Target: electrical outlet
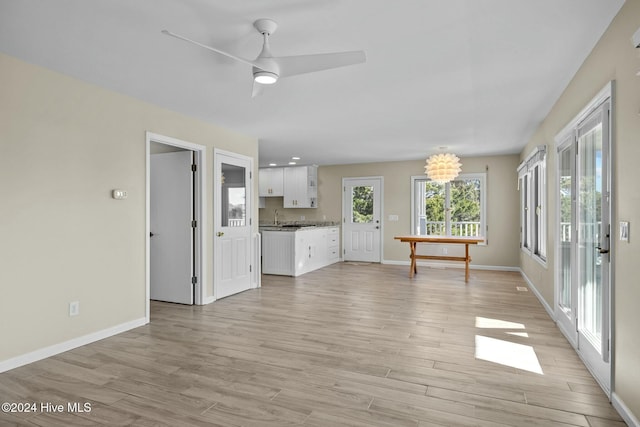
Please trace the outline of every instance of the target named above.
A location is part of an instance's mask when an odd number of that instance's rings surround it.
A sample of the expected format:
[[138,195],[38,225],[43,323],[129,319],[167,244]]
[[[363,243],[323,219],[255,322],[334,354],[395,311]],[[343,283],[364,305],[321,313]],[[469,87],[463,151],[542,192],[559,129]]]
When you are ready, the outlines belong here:
[[69,316],[75,316],[79,315],[79,301],[74,301],[69,303]]
[[301,215],[300,218],[300,220],[305,220],[306,219],[305,215]]
[[448,248],[444,247],[446,248],[442,248],[442,251],[443,255],[447,255],[448,253]]

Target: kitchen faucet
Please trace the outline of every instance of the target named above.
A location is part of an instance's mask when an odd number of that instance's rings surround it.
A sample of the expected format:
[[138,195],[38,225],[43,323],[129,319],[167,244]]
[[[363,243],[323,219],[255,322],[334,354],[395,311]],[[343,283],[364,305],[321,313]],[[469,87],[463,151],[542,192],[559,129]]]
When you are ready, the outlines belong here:
[[279,210],[275,209],[274,216],[274,225],[278,225],[278,211]]

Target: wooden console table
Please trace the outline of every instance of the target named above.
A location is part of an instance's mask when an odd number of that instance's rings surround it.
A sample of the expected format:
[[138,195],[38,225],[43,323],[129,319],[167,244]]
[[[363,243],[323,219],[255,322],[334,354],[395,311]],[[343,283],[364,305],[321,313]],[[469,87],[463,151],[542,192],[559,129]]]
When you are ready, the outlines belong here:
[[[446,236],[421,236],[415,235],[413,236],[396,236],[395,239],[404,242],[408,242],[410,246],[410,253],[411,263],[409,277],[412,278],[414,274],[417,274],[417,266],[416,259],[444,260],[449,261],[465,261],[465,282],[468,282],[469,276],[469,263],[471,259],[469,255],[469,245],[484,242],[484,237],[468,237]],[[417,243],[457,244],[465,244],[465,257],[430,255],[419,255],[415,252]]]

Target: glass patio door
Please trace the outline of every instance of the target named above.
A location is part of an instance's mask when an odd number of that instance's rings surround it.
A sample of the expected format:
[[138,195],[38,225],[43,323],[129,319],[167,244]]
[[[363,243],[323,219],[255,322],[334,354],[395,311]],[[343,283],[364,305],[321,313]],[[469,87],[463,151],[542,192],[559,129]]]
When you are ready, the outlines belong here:
[[577,255],[579,288],[578,289],[578,345],[585,360],[608,389],[609,385],[609,254],[610,247],[609,214],[610,199],[608,180],[609,163],[608,154],[608,103],[605,103],[580,124],[577,133],[577,186]]
[[609,347],[610,329],[610,239],[609,132],[609,100],[599,106],[577,125],[573,134],[559,145],[558,152],[558,217],[559,221],[556,314],[559,325],[603,389],[610,391],[610,351]]
[[558,238],[557,298],[556,317],[557,323],[573,346],[577,348],[577,312],[576,307],[578,291],[577,286],[576,273],[573,244],[576,240],[575,211],[575,202],[576,198],[574,190],[575,174],[575,136],[571,135],[563,141],[558,150],[558,217],[559,221],[557,234]]

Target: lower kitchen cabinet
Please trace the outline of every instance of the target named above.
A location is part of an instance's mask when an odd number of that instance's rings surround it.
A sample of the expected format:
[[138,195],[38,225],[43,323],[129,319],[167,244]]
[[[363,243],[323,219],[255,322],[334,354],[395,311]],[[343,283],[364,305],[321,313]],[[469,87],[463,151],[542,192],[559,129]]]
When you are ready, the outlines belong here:
[[308,227],[298,229],[294,231],[286,230],[268,230],[262,231],[262,274],[267,274],[297,276],[323,267],[339,261],[339,254],[338,227]]

